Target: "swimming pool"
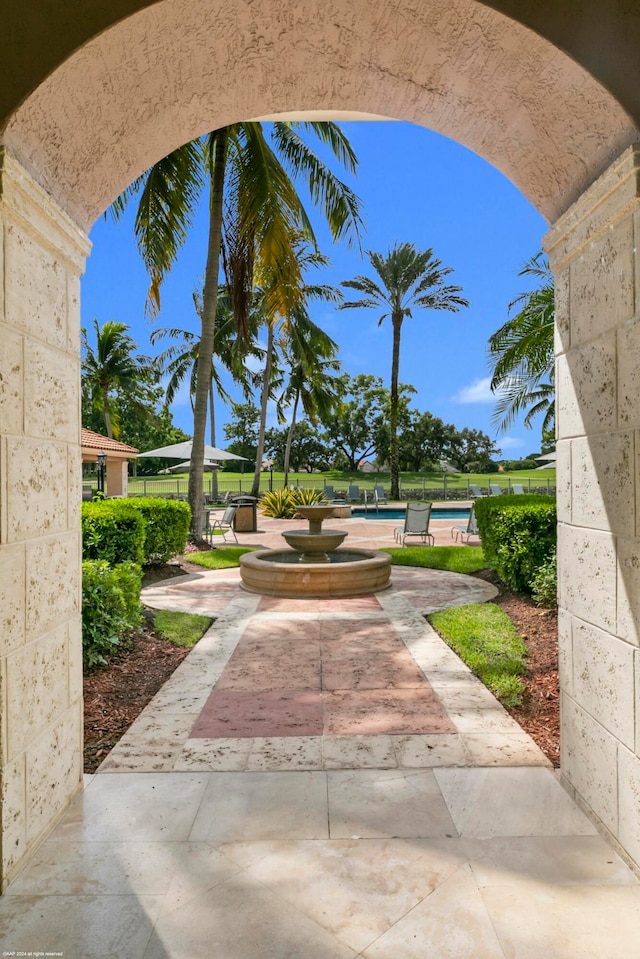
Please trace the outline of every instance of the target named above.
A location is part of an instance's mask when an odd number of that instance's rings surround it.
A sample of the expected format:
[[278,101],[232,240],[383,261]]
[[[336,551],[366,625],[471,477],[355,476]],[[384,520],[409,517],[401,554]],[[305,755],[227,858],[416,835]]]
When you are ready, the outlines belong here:
[[[393,509],[380,508],[379,511],[372,507],[371,509],[357,508],[352,508],[352,517],[373,520],[380,520],[384,519],[395,520],[404,520],[405,516],[405,508]],[[468,519],[471,509],[462,507],[458,508],[454,507],[434,507],[431,512],[431,519],[454,520],[464,521]]]

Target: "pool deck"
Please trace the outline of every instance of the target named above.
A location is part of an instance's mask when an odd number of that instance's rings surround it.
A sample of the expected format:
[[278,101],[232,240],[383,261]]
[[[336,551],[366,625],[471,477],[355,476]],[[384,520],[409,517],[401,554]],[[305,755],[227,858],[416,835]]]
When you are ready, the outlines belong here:
[[[290,600],[256,596],[240,589],[238,570],[206,571],[157,583],[143,591],[147,606],[209,613],[216,621],[93,776],[86,777],[85,790],[0,901],[0,942],[5,954],[47,952],[73,959],[421,959],[637,959],[640,936],[640,883],[569,797],[540,750],[426,622],[425,613],[437,608],[492,598],[493,586],[472,577],[432,570],[393,567],[391,588],[375,595],[345,599]],[[392,545],[394,522],[348,520],[350,534],[363,546]],[[280,546],[279,522],[260,519],[260,534],[239,534],[248,544]],[[436,536],[450,544],[449,520]]]
[[[352,517],[331,519],[324,521],[323,528],[347,530],[349,537],[345,546],[368,549],[388,548],[397,545],[394,540],[394,530],[403,525],[402,520],[394,519]],[[237,533],[238,542],[243,545],[264,549],[282,548],[286,545],[281,535],[283,530],[306,529],[308,524],[302,520],[268,518],[258,515],[257,532]],[[451,533],[452,527],[465,524],[467,520],[443,519],[431,519],[429,530],[434,535],[435,545],[453,545],[455,541]],[[455,502],[455,506],[468,509],[472,505],[470,501]],[[479,537],[472,537],[469,545],[481,545]],[[451,508],[453,504],[443,502],[434,504],[434,506]],[[412,537],[409,545],[420,545],[419,537]],[[228,534],[225,542],[232,544],[235,540]],[[398,504],[399,509],[404,504]]]

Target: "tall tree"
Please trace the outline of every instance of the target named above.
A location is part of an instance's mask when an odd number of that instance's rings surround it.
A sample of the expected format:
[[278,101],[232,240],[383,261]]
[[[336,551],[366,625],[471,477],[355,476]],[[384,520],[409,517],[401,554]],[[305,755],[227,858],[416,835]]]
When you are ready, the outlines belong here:
[[365,294],[363,299],[343,303],[338,308],[382,308],[388,311],[383,313],[379,320],[379,326],[387,316],[391,317],[393,332],[390,408],[390,498],[399,499],[398,408],[398,385],[401,331],[404,318],[412,316],[412,308],[457,312],[461,307],[468,306],[468,301],[459,295],[462,289],[458,286],[446,285],[444,280],[452,272],[452,268],[442,266],[441,260],[434,258],[432,248],[420,251],[411,243],[396,244],[385,256],[377,252],[367,251],[370,262],[381,283],[361,274],[352,280],[342,281],[342,285]]
[[359,203],[352,191],[334,175],[302,139],[299,130],[312,131],[349,170],[355,170],[357,160],[345,136],[334,123],[273,123],[268,142],[261,123],[240,123],[214,131],[201,140],[190,142],[159,162],[129,188],[113,205],[117,215],[133,195],[141,192],[136,221],[136,236],[151,279],[149,302],[152,313],[160,308],[160,287],[186,239],[204,185],[209,184],[209,232],[203,294],[202,328],[196,373],[193,444],[189,482],[189,501],[192,508],[192,538],[201,536],[204,445],[216,317],[220,259],[222,254],[233,310],[239,330],[243,334],[255,276],[265,270],[288,281],[272,285],[275,300],[268,304],[271,315],[277,312],[276,298],[296,289],[295,241],[300,231],[314,240],[309,218],[291,177],[303,179],[314,203],[321,208],[334,238],[357,239],[360,222]]
[[350,471],[357,470],[359,461],[372,453],[375,449],[385,408],[389,400],[389,391],[383,387],[382,379],[368,374],[359,374],[355,377],[344,374],[337,379],[337,386],[339,401],[328,419],[322,419],[328,439],[336,450],[341,452],[347,461]]
[[155,382],[155,376],[152,360],[136,353],[137,345],[128,334],[129,327],[123,323],[109,320],[99,327],[98,319],[94,317],[95,349],[89,342],[86,328],[81,329],[82,365],[82,393],[93,407],[100,410],[107,436],[113,438],[119,437],[119,423],[115,401],[119,395],[127,394],[130,406],[138,409],[141,417],[149,416],[149,402]]
[[319,421],[328,418],[338,401],[338,393],[334,375],[340,368],[340,362],[336,359],[337,344],[325,333],[314,326],[309,331],[304,323],[296,326],[294,333],[284,351],[285,362],[288,367],[288,380],[279,402],[280,416],[284,422],[284,409],[289,408],[291,412],[284,457],[284,485],[287,487],[292,445],[295,432],[299,404],[313,427],[317,427]]
[[[216,447],[215,393],[228,402],[230,398],[223,385],[218,365],[226,369],[236,384],[240,385],[245,395],[249,397],[252,387],[252,381],[245,362],[249,356],[259,359],[264,355],[256,342],[257,322],[252,323],[251,336],[243,341],[237,335],[237,331],[226,288],[222,287],[218,295],[218,311],[214,341],[214,361],[211,368],[209,407],[210,445]],[[197,361],[200,347],[200,335],[196,332],[179,328],[158,328],[151,331],[150,342],[154,345],[165,339],[173,340],[172,344],[156,357],[156,362],[168,378],[166,384],[166,400],[169,405],[173,402],[182,384],[188,380],[190,401],[193,410],[195,403]],[[194,306],[200,319],[202,311],[202,299],[201,290],[193,293]]]
[[553,276],[543,252],[539,253],[526,262],[519,272],[520,276],[536,277],[540,284],[537,288],[518,297],[509,306],[509,311],[517,307],[517,312],[490,337],[488,347],[489,364],[492,371],[491,390],[499,395],[492,420],[500,432],[505,432],[519,415],[525,412],[524,425],[531,429],[534,416],[544,413],[542,428],[543,435],[553,431],[555,420],[555,372],[554,339],[555,308]]
[[304,282],[303,275],[307,269],[324,267],[329,263],[327,257],[307,245],[300,234],[295,246],[296,270],[289,276],[282,276],[279,270],[275,273],[270,270],[262,270],[263,286],[259,293],[265,305],[267,325],[267,347],[262,389],[260,429],[252,495],[259,496],[260,476],[266,431],[267,407],[268,399],[274,386],[272,366],[276,347],[281,355],[288,342],[297,343],[296,349],[301,353],[306,345],[308,354],[311,343],[326,349],[338,347],[310,318],[306,309],[309,302],[321,300],[335,302],[342,300],[342,293],[331,286]]

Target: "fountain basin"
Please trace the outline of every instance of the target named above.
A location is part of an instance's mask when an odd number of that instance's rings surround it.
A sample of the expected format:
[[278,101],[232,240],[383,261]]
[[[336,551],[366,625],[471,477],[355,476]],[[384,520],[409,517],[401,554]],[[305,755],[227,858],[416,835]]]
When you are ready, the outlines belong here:
[[350,596],[377,592],[390,587],[391,557],[385,553],[361,549],[339,549],[329,553],[329,562],[300,564],[298,553],[288,550],[264,550],[243,554],[240,558],[240,570],[242,585],[245,590],[262,594],[292,598]]

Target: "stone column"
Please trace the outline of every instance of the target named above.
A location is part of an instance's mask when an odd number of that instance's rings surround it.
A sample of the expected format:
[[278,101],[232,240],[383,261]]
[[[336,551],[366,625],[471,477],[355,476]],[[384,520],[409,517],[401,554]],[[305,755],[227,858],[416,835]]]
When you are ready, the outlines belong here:
[[557,430],[560,657],[563,781],[632,862],[640,868],[640,231],[640,150],[636,145],[626,151],[553,226],[544,241],[556,279]]
[[128,460],[107,459],[106,472],[106,492],[108,496],[122,496],[126,497],[128,494]]
[[3,888],[55,822],[82,784],[82,719],[80,486],[81,482],[79,376],[79,280],[89,248],[88,239],[6,151],[0,148],[0,660],[1,852],[0,877]]

